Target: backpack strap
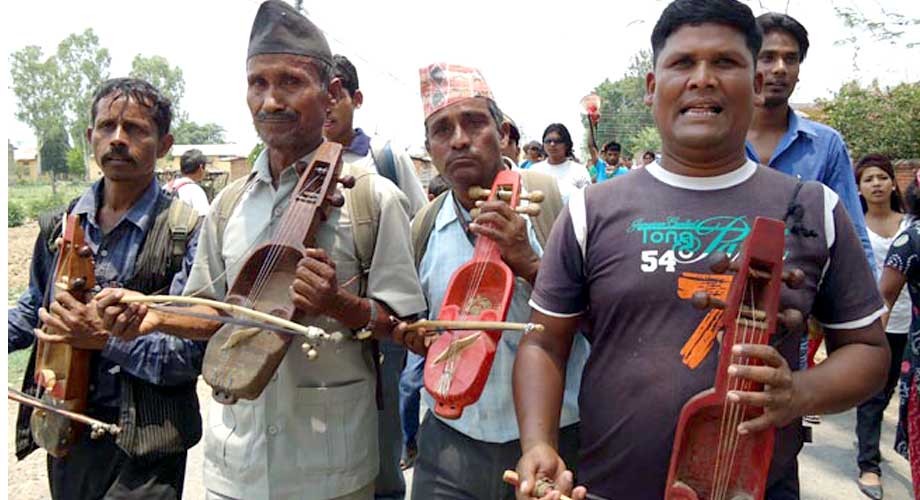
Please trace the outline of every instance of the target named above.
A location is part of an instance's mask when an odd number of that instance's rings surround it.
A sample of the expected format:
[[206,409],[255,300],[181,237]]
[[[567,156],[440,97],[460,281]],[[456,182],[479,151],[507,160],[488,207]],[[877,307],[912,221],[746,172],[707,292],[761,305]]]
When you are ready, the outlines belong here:
[[382,148],[377,149],[372,146],[370,152],[373,160],[378,169],[378,173],[393,182],[395,185],[399,186],[399,180],[396,168],[395,156],[392,150],[391,144],[388,140]]
[[554,222],[564,207],[561,194],[554,178],[548,175],[530,170],[521,170],[521,174],[523,183],[528,191],[542,191],[545,199],[540,204],[541,211],[539,215],[531,219],[539,243],[545,248]]
[[195,182],[185,177],[181,178],[175,178],[171,180],[164,186],[164,190],[169,193],[176,193],[182,187]]
[[413,244],[414,259],[416,269],[418,269],[425,252],[430,235],[434,227],[437,216],[446,199],[447,195],[451,190],[447,190],[419,210],[413,219],[411,225],[411,236]]
[[245,192],[249,183],[254,177],[255,173],[252,173],[245,177],[237,179],[224,188],[218,195],[214,205],[211,211],[212,216],[216,219],[217,248],[223,248],[223,236],[230,217],[233,211]]
[[190,205],[176,198],[174,198],[168,209],[167,220],[167,226],[169,230],[172,247],[170,258],[170,269],[176,269],[181,268],[182,261],[185,256],[189,241],[190,236],[193,232],[201,219],[196,210]]
[[372,182],[375,174],[372,170],[345,162],[342,167],[342,175],[353,175],[356,179],[355,186],[350,189],[344,190],[346,205],[350,216],[356,255],[359,263],[361,275],[359,289],[359,296],[365,296],[367,285],[367,280],[370,270],[376,245],[380,215],[380,208],[373,190]]

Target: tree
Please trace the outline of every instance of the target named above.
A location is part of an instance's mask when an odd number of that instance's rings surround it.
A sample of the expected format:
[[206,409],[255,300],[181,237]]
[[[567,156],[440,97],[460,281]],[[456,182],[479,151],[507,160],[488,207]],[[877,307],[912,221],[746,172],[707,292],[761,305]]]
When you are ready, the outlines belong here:
[[903,83],[891,88],[880,88],[877,81],[865,87],[861,87],[858,82],[853,81],[844,84],[833,99],[818,101],[829,125],[840,131],[846,141],[852,156],[858,158],[869,153],[883,153],[897,159],[920,158],[920,82],[910,83]]
[[633,155],[638,156],[646,151],[653,151],[657,153],[661,151],[661,139],[657,127],[652,126],[645,128],[637,134],[634,140],[634,148]]
[[[80,34],[72,34],[59,43],[57,51],[57,58],[62,76],[66,75],[62,84],[65,97],[70,138],[77,151],[82,155],[83,166],[78,169],[76,164],[72,165],[71,173],[86,171],[86,153],[89,149],[86,143],[85,132],[89,125],[93,94],[109,76],[109,67],[111,60],[108,50],[99,46],[99,39],[91,28]],[[74,156],[73,161],[78,160]]]
[[57,195],[55,179],[58,173],[62,173],[66,174],[68,171],[68,150],[70,149],[67,136],[66,130],[62,126],[57,129],[48,132],[45,137],[40,149],[40,167],[42,172],[50,173],[52,178],[52,194]]
[[[45,143],[50,140],[60,142],[62,133],[66,144],[67,116],[61,111],[66,109],[66,101],[60,69],[56,59],[53,55],[42,61],[42,50],[36,46],[28,46],[12,54],[11,59],[11,73],[12,87],[17,100],[16,118],[29,126],[36,136],[40,149],[44,149]],[[56,194],[56,176],[52,174],[52,192]],[[52,144],[52,155],[61,146]],[[42,167],[45,163],[44,152],[42,154]],[[66,155],[66,146],[60,156]],[[66,167],[66,158],[62,162]]]
[[[911,38],[906,40],[906,47],[912,48],[920,45],[920,38],[912,27],[920,25],[920,18],[910,18],[894,11],[895,5],[886,8],[882,3],[876,2],[880,12],[867,15],[861,10],[851,7],[842,7],[834,6],[835,13],[847,28],[861,30],[868,33],[873,40],[895,44],[904,39],[904,34],[911,33]],[[858,36],[853,35],[837,42],[839,44],[857,44]]]
[[16,177],[16,168],[14,151],[15,149],[8,138],[8,181]]
[[66,156],[67,170],[68,174],[78,178],[84,177],[86,172],[86,155],[82,147],[79,146],[72,148],[68,151]]
[[40,144],[46,135],[61,128],[66,128],[66,117],[61,111],[66,105],[61,73],[56,59],[52,56],[42,61],[42,50],[36,46],[28,46],[11,54],[11,76],[13,91],[17,99],[16,118],[32,128]]
[[139,54],[132,61],[131,77],[142,79],[149,83],[172,101],[173,115],[177,122],[184,121],[184,117],[180,111],[180,102],[184,94],[185,85],[182,71],[178,66],[172,67],[164,57],[155,55],[150,57],[145,57]]
[[110,58],[107,50],[99,47],[98,38],[90,28],[80,34],[71,34],[59,43],[56,54],[44,59],[41,49],[35,46],[27,46],[11,55],[11,74],[14,94],[17,98],[16,118],[31,127],[41,147],[49,134],[58,134],[61,129],[69,133],[72,143],[80,146],[82,151],[86,151],[84,132],[88,125],[92,95],[101,82],[108,77]]
[[224,135],[225,131],[221,126],[214,123],[198,124],[191,121],[182,121],[173,128],[172,132],[175,144],[222,144],[225,142]]
[[[597,127],[596,136],[598,147],[611,140],[619,142],[626,154],[634,154],[636,149],[636,139],[644,129],[655,126],[649,109],[643,102],[645,91],[645,75],[652,70],[651,51],[643,50],[634,55],[627,72],[622,78],[614,82],[606,80],[595,88],[594,92],[601,98],[601,117]],[[587,127],[587,121],[583,124]]]

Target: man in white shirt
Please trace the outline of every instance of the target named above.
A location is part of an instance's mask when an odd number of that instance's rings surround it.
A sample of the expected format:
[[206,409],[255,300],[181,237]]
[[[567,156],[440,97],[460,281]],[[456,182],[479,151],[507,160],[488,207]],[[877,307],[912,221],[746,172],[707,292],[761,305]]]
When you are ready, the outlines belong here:
[[207,215],[210,205],[206,194],[198,183],[206,176],[206,158],[199,149],[190,149],[181,155],[180,166],[181,176],[170,181],[164,188],[167,192],[174,193],[180,200],[185,202],[194,208],[201,217]]
[[410,205],[410,218],[428,202],[427,197],[417,175],[412,159],[404,149],[395,148],[390,141],[377,137],[373,140],[362,129],[353,127],[354,113],[363,105],[363,94],[359,87],[359,81],[356,68],[344,55],[336,54],[333,58],[333,76],[342,82],[342,89],[327,114],[323,129],[324,136],[329,140],[344,145],[343,161],[375,170],[398,186],[407,197]]

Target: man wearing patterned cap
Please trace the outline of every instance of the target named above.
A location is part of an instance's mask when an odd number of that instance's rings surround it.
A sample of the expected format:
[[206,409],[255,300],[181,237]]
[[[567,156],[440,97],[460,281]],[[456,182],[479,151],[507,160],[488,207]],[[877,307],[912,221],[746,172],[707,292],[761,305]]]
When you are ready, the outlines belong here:
[[[296,339],[259,397],[224,406],[209,398],[208,421],[204,427],[204,481],[208,499],[373,499],[374,481],[378,471],[375,357],[368,342],[351,341],[319,347],[316,359],[308,360]],[[332,57],[321,30],[284,2],[271,0],[262,4],[253,23],[246,66],[248,83],[247,100],[255,126],[266,147],[255,162],[251,176],[227,187],[218,195],[206,220],[185,293],[222,301],[251,251],[273,236],[299,179],[297,163],[310,163],[323,141],[323,122],[341,82],[330,77]],[[332,332],[350,332],[366,328],[382,339],[390,334],[390,316],[408,317],[426,308],[412,266],[406,198],[391,182],[367,173],[377,224],[376,233],[387,237],[373,240],[371,260],[365,272],[359,259],[351,203],[333,211],[315,234],[316,247],[305,250],[290,292],[296,321]],[[219,327],[215,322],[142,310],[132,312],[146,315],[144,322],[185,337],[208,339]],[[198,305],[192,309],[211,316],[218,311]],[[354,166],[345,163],[343,173],[358,174]]]
[[[501,146],[510,129],[479,71],[458,65],[434,64],[421,70],[421,89],[425,113],[426,145],[434,165],[452,187],[417,214],[413,222],[413,239],[419,276],[429,308],[429,318],[436,319],[452,273],[472,257],[476,237],[487,236],[495,241],[505,262],[516,276],[514,293],[506,321],[522,321],[531,314],[527,303],[540,263],[542,247],[556,214],[561,210],[561,198],[553,178],[522,171],[524,190],[542,190],[546,195],[539,218],[528,219],[516,214],[505,202],[486,202],[479,205],[480,213],[475,219],[469,215],[476,202],[467,195],[471,186],[491,187],[497,173],[510,167],[503,161]],[[494,499],[515,497],[513,488],[502,482],[502,471],[515,464],[521,453],[510,387],[510,377],[521,332],[504,332],[497,346],[493,365],[480,399],[464,409],[460,419],[445,420],[429,412],[418,432],[419,448],[413,479],[412,491],[415,498],[460,499]],[[582,365],[587,353],[587,343],[583,341],[573,347],[566,384],[567,397],[560,423],[559,444],[564,453],[573,461],[577,445],[577,395]],[[396,340],[405,342],[416,354],[424,356],[427,350],[425,335],[406,332],[404,323],[393,332]],[[434,407],[433,399],[425,392],[427,407]]]

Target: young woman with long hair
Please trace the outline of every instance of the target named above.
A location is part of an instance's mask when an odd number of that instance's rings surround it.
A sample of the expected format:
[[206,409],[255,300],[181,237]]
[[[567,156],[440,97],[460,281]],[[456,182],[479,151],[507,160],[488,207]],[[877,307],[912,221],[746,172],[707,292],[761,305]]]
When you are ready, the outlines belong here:
[[[897,435],[895,439],[895,450],[910,460],[915,498],[920,499],[920,315],[912,314],[902,358],[906,361],[901,363],[902,355],[896,350],[895,335],[890,335],[892,367],[900,366],[901,381],[900,386],[901,404]],[[886,328],[890,333],[900,295],[906,282],[914,312],[920,310],[920,253],[920,187],[916,178],[907,189],[906,202],[909,221],[906,228],[894,237],[884,262],[879,288],[886,303],[892,312]],[[886,228],[890,230],[894,216],[885,217],[885,204],[879,188],[875,186],[866,197],[866,221],[871,239],[873,231],[873,218],[878,222],[887,222]],[[861,440],[860,445],[860,490],[872,498],[882,498],[881,480],[876,487],[866,487],[873,478],[863,469]],[[873,165],[885,171],[890,178],[894,179],[894,171],[880,160]],[[867,166],[863,177],[877,171]],[[889,202],[889,208],[894,211],[894,202]],[[873,203],[876,217],[869,217],[873,211]],[[890,374],[887,388],[892,384]],[[861,176],[857,169],[857,180]],[[857,436],[860,427],[857,423]],[[893,185],[892,192],[896,192]]]
[[[908,190],[909,215],[903,214],[904,204],[897,185],[894,169],[890,160],[883,155],[867,155],[857,162],[855,174],[866,219],[868,233],[879,267],[882,271],[879,288],[890,310],[886,326],[886,334],[891,350],[891,363],[887,383],[881,392],[859,406],[857,412],[858,462],[860,473],[858,484],[861,491],[872,499],[883,499],[881,478],[879,442],[882,417],[902,373],[902,361],[907,347],[909,358],[916,358],[920,349],[918,334],[918,319],[912,318],[911,307],[920,304],[920,266],[915,266],[916,255],[920,249],[920,230],[916,216],[919,209],[916,198],[916,180]],[[909,424],[907,398],[902,403],[901,425],[896,441],[897,450],[905,455],[907,448],[907,428]],[[914,434],[910,436],[910,446],[916,450],[919,437]],[[912,468],[916,469],[919,457],[912,453]],[[907,380],[916,385],[920,377],[912,375]],[[906,393],[916,401],[917,395],[915,386],[912,392]],[[909,297],[905,297],[903,287],[908,282]],[[918,471],[914,470],[916,485]]]

